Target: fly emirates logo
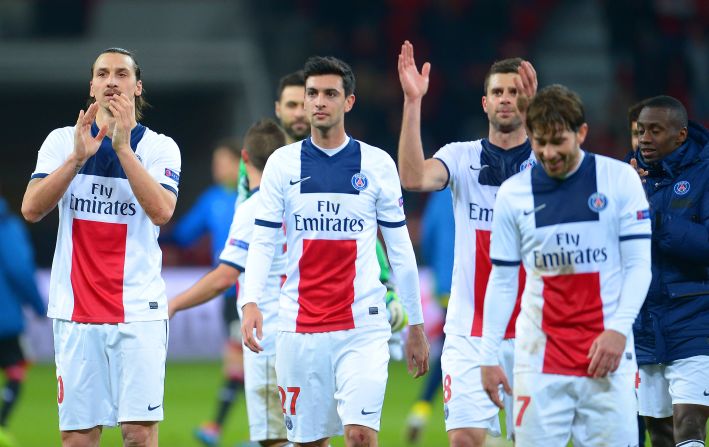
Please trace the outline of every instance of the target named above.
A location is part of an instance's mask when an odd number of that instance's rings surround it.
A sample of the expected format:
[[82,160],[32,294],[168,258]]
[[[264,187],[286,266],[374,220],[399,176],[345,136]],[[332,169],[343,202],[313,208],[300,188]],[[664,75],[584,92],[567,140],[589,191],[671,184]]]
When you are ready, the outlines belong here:
[[90,197],[78,196],[71,192],[69,208],[74,211],[103,215],[109,215],[132,216],[136,214],[136,205],[132,202],[122,202],[118,200],[111,200],[114,192],[114,187],[109,187],[99,183],[92,183],[90,190]]
[[362,232],[364,229],[364,220],[340,215],[341,208],[341,204],[324,200],[325,201],[317,201],[317,205],[316,209],[318,216],[307,216],[299,214],[294,214],[295,228],[298,231],[319,231],[342,232]]
[[593,247],[584,245],[581,240],[581,235],[577,233],[556,233],[551,236],[552,240],[556,242],[556,248],[548,252],[537,250],[533,250],[535,268],[542,270],[558,270],[559,268],[570,267],[577,265],[605,263],[608,259],[608,256],[606,247]]

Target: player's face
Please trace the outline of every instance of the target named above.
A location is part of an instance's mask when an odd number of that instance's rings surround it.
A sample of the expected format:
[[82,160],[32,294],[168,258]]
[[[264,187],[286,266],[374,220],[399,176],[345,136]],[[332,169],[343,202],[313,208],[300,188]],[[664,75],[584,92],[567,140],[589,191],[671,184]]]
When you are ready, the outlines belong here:
[[275,114],[279,119],[282,126],[291,141],[297,141],[306,138],[310,132],[310,126],[305,114],[304,105],[305,88],[301,86],[288,86],[284,88],[279,101],[275,101]]
[[346,96],[343,88],[342,79],[339,75],[329,74],[308,77],[306,81],[305,96],[305,108],[306,114],[310,120],[312,128],[324,131],[339,125],[344,126],[344,114],[351,110],[355,100],[354,95]]
[[510,133],[517,130],[523,125],[522,120],[516,105],[517,99],[517,89],[514,82],[515,78],[519,78],[519,75],[514,73],[498,73],[490,76],[488,83],[488,90],[482,100],[482,106],[488,117],[490,123],[495,130],[504,133]]
[[233,186],[238,183],[239,173],[239,159],[227,148],[223,147],[219,147],[213,152],[212,163],[212,173],[215,183]]
[[585,139],[588,128],[586,124],[583,124],[577,133],[567,129],[541,134],[536,132],[532,133],[531,144],[536,157],[538,161],[549,176],[554,178],[563,179],[577,166],[581,153],[580,146]]
[[103,53],[97,59],[94,64],[92,78],[90,85],[90,96],[95,99],[99,106],[107,110],[110,101],[113,96],[117,94],[125,95],[134,103],[135,97],[142,94],[142,82],[136,79],[134,62],[130,56],[118,53]]
[[686,139],[686,128],[676,129],[673,123],[670,110],[662,108],[654,108],[644,107],[639,115],[637,124],[638,128],[638,147],[645,161],[649,163],[655,163],[661,160],[671,153],[677,148],[683,144]]

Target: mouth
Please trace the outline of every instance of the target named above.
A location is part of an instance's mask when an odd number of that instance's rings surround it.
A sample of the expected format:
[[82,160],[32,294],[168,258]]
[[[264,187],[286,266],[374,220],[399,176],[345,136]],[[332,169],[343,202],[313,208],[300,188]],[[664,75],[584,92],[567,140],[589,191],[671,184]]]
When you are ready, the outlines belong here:
[[643,156],[644,157],[653,156],[656,152],[656,150],[654,148],[642,147],[638,149],[640,150],[640,152]]
[[313,114],[314,117],[318,119],[323,119],[327,117],[328,115],[327,113],[321,112],[317,112]]

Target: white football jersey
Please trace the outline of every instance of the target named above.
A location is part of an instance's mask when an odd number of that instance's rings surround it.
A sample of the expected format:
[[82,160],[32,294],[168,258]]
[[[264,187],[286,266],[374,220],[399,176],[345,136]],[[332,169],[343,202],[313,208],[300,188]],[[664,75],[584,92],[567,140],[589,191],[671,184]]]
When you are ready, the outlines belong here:
[[[241,316],[241,306],[240,299],[243,295],[244,285],[247,273],[245,269],[248,251],[252,238],[254,227],[255,214],[261,205],[259,200],[260,194],[256,188],[250,197],[236,208],[227,240],[218,261],[228,265],[243,273],[239,277],[239,296],[237,300],[237,307]],[[259,304],[259,308],[263,316],[263,324],[262,328],[264,336],[261,345],[267,355],[275,354],[275,339],[278,329],[279,296],[282,283],[285,279],[286,267],[286,240],[284,232],[278,232],[279,237],[276,243],[276,249],[267,280],[265,289]]]
[[[488,278],[492,267],[489,254],[491,229],[495,199],[499,187],[479,183],[480,171],[491,168],[481,162],[484,140],[475,141],[450,143],[439,149],[433,157],[443,162],[449,174],[449,183],[453,199],[453,208],[455,224],[455,241],[454,262],[450,297],[444,330],[448,334],[482,337],[483,311]],[[536,162],[530,146],[526,144],[519,149],[529,153],[514,169],[515,173],[533,166]],[[519,310],[518,302],[504,338],[515,338],[515,320]],[[520,297],[524,280],[524,271],[520,271]]]
[[[627,239],[650,238],[650,224],[648,204],[637,174],[629,165],[606,157],[586,153],[577,171],[562,181],[550,178],[539,165],[510,178],[500,188],[496,202],[490,255],[494,265],[518,265],[521,261],[526,270],[526,280],[518,319],[515,358],[515,372],[540,372],[554,374],[585,376],[590,362],[587,355],[594,339],[603,332],[617,309],[624,278],[620,252],[620,242]],[[630,332],[619,371],[635,369],[632,332]]]
[[314,146],[309,138],[279,149],[269,158],[262,177],[260,197],[261,204],[256,211],[256,225],[278,229],[285,220],[288,251],[287,279],[281,290],[280,305],[280,330],[292,332],[328,332],[376,325],[388,328],[384,297],[387,289],[379,280],[380,270],[375,250],[378,225],[397,228],[405,225],[402,196],[397,172],[393,160],[386,152],[350,137],[340,152],[330,155]]
[[[162,256],[157,240],[160,228],[153,224],[136,199],[123,169],[112,147],[110,138],[106,137],[95,155],[88,159],[71,183],[58,204],[59,224],[50,282],[48,317],[87,323],[111,323],[167,319],[167,307],[164,283],[160,275]],[[131,132],[131,144],[136,156],[152,177],[167,189],[177,194],[181,166],[179,149],[173,140],[138,124]],[[50,133],[39,150],[37,165],[32,178],[46,177],[65,162],[74,149],[74,127],[63,127]],[[94,137],[99,132],[94,122],[91,130]]]

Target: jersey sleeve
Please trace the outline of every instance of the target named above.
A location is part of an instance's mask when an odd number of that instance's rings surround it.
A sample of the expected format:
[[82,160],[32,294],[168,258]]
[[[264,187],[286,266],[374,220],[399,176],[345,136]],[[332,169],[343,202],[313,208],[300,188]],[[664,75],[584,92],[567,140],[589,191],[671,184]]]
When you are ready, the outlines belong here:
[[227,240],[219,258],[219,262],[230,266],[243,273],[245,269],[248,252],[252,237],[254,224],[253,219],[253,213],[249,212],[250,208],[242,205],[234,215]]
[[[56,129],[49,134],[39,149],[36,167],[31,176],[32,179],[45,177],[61,166],[73,149],[73,143],[70,132],[66,129]],[[73,127],[70,131],[73,132]]]
[[258,303],[264,290],[275,252],[275,242],[282,225],[284,209],[283,175],[280,166],[282,154],[280,148],[268,159],[262,175],[259,192],[259,206],[255,213],[253,232],[246,263],[245,270],[249,271],[245,278],[244,293],[240,301],[241,306],[251,303]]
[[458,159],[460,151],[456,151],[456,144],[450,143],[439,149],[433,156],[433,158],[439,160],[444,166],[448,174],[448,179],[445,185],[440,189],[442,190],[449,186],[451,183],[455,183],[458,165],[460,164]]
[[179,185],[181,170],[181,160],[179,148],[175,142],[171,138],[161,135],[159,141],[153,149],[153,156],[146,167],[150,175],[165,188],[177,195],[179,190]]
[[490,252],[491,261],[493,265],[508,266],[515,266],[521,264],[521,241],[519,229],[516,223],[510,190],[510,183],[508,182],[502,185],[499,190],[495,201],[492,225]]
[[379,195],[376,201],[377,222],[380,226],[390,228],[400,227],[405,225],[405,218],[403,206],[403,198],[398,175],[393,161],[388,155],[383,163],[384,170],[378,180],[382,183]]
[[640,178],[630,165],[623,164],[619,173],[620,179],[618,183],[620,188],[618,192],[621,194],[619,206],[619,236],[621,241],[640,238],[651,238],[651,224],[649,206]]

